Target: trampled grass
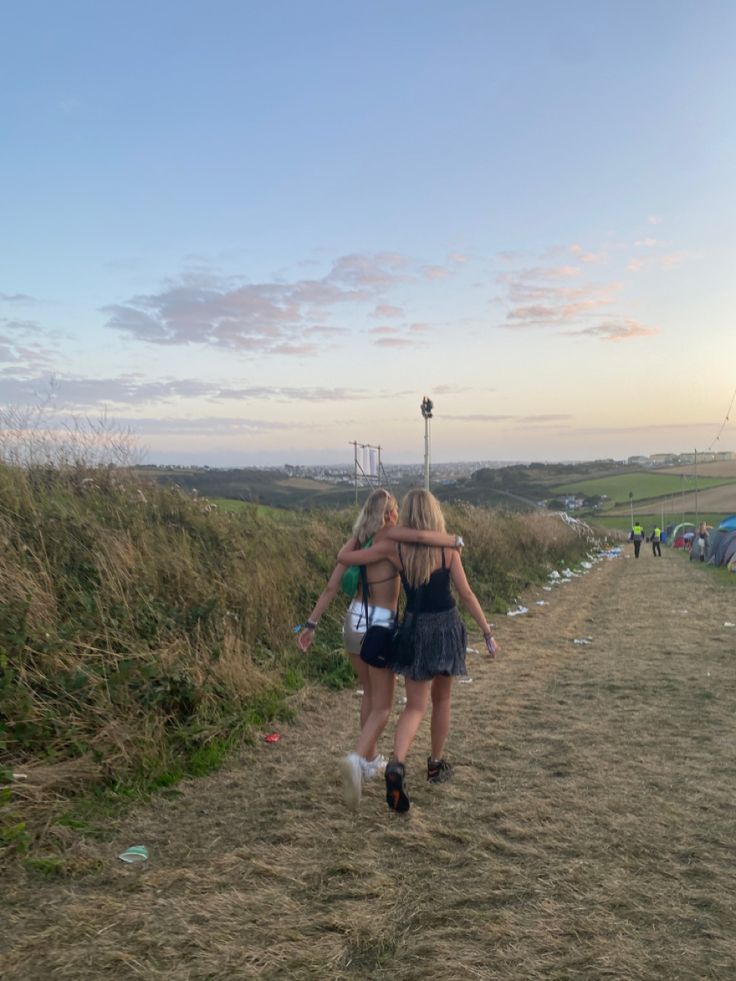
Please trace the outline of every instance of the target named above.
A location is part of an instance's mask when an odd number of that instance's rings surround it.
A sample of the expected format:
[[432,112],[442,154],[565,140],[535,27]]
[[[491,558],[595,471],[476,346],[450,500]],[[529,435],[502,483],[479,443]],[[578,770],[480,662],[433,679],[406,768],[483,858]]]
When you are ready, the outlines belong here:
[[[425,722],[407,763],[412,809],[406,818],[387,812],[380,784],[368,783],[357,816],[343,809],[336,783],[336,761],[356,737],[358,702],[352,693],[307,689],[296,695],[298,714],[273,746],[260,741],[245,751],[236,767],[182,786],[175,798],[160,797],[114,824],[113,841],[86,841],[73,856],[89,870],[79,879],[70,868],[42,864],[6,880],[2,953],[7,981],[150,977],[178,981],[230,978],[362,981],[550,981],[729,979],[736,976],[736,904],[734,900],[733,717],[736,707],[736,676],[733,671],[734,595],[668,551],[663,558],[615,559],[549,592],[534,588],[524,595],[530,614],[496,621],[501,650],[493,663],[469,654],[470,684],[456,686],[447,756],[456,765],[453,781],[436,787],[423,780],[428,732]],[[151,857],[144,867],[124,867],[115,856],[133,842],[147,844]]]

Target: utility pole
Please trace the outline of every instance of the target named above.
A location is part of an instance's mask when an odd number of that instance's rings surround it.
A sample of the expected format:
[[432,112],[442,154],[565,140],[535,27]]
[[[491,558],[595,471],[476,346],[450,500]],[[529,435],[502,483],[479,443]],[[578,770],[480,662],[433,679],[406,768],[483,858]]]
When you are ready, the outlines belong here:
[[631,525],[633,528],[633,493],[631,490],[629,493],[630,513]]
[[430,487],[430,422],[433,412],[433,402],[425,395],[420,406],[425,425],[424,444],[424,489],[429,491]]
[[694,468],[695,490],[695,526],[697,530],[699,520],[699,513],[698,490],[697,460],[697,448],[694,449]]

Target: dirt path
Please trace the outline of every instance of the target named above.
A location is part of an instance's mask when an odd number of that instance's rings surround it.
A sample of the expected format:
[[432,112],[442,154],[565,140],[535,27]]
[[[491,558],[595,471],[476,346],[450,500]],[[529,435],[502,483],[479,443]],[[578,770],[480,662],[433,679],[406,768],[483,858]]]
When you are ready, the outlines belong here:
[[[669,552],[657,561],[649,555],[602,562],[586,576],[527,598],[529,614],[497,623],[502,652],[495,663],[468,656],[472,684],[456,685],[454,723],[447,754],[458,767],[453,783],[431,787],[421,780],[428,735],[423,729],[409,762],[410,817],[388,813],[379,783],[369,784],[358,816],[344,812],[336,787],[335,762],[354,739],[358,703],[354,694],[303,694],[299,720],[276,745],[258,744],[230,771],[187,785],[178,800],[161,799],[129,816],[113,842],[99,847],[104,871],[76,880],[49,883],[38,876],[13,886],[0,942],[0,974],[10,979],[275,979],[581,979],[730,979],[736,976],[735,651],[736,591]],[[124,867],[115,857],[125,846],[145,842],[152,856],[146,866]],[[591,635],[588,646],[572,643]]]

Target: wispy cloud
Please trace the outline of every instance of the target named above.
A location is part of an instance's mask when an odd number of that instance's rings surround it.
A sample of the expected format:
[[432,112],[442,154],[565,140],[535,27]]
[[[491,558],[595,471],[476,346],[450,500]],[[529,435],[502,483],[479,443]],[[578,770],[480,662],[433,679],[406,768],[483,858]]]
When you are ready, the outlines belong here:
[[[241,351],[280,355],[309,355],[321,350],[310,339],[309,332],[319,325],[324,332],[324,322],[339,305],[371,302],[397,284],[411,279],[417,274],[409,258],[398,253],[384,252],[369,255],[353,254],[338,258],[323,278],[240,284],[225,280],[203,267],[191,269],[155,293],[135,296],[122,303],[109,305],[102,309],[108,316],[107,326],[142,341],[163,345],[201,344]],[[383,305],[379,302],[374,308],[374,312]]]
[[0,292],[0,302],[11,303],[34,303],[38,301],[34,297],[27,294],[19,293],[10,293]]
[[661,224],[663,220],[662,216],[652,214],[647,217],[647,223],[651,225],[657,225]]
[[375,341],[376,346],[396,348],[409,347],[413,346],[417,343],[413,340],[408,338],[393,336],[395,337],[381,337]]
[[595,252],[584,249],[578,242],[570,246],[569,251],[575,256],[578,261],[588,264],[597,264],[606,261],[606,252]]
[[608,321],[571,333],[596,337],[606,341],[619,342],[631,340],[641,337],[655,335],[660,332],[658,328],[644,325],[633,319],[627,319],[619,321]]
[[387,304],[378,304],[370,315],[372,318],[382,319],[399,317],[403,317],[404,313],[403,308]]
[[[93,378],[64,377],[38,374],[31,377],[20,377],[17,368],[0,373],[0,401],[16,404],[34,404],[41,398],[64,410],[81,411],[97,410],[106,406],[135,406],[181,404],[189,400],[206,400],[212,404],[254,401],[328,403],[390,397],[395,393],[357,388],[300,387],[290,386],[279,387],[259,385],[235,387],[192,379],[168,379],[149,381],[136,376]],[[3,352],[3,339],[0,335],[0,352]]]

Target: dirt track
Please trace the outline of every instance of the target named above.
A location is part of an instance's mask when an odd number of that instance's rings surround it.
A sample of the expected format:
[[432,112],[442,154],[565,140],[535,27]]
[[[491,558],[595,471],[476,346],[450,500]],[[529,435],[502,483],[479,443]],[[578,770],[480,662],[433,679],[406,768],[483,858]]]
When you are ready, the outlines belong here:
[[[36,876],[12,885],[0,945],[0,974],[9,979],[310,979],[652,979],[736,977],[736,849],[734,736],[736,629],[736,590],[669,552],[655,561],[647,550],[638,561],[623,557],[599,564],[586,576],[526,598],[529,614],[497,622],[502,652],[494,663],[469,654],[470,684],[455,686],[453,730],[446,753],[458,767],[453,783],[431,787],[421,780],[428,737],[422,730],[408,765],[412,810],[407,819],[387,812],[380,783],[369,784],[358,816],[344,812],[336,786],[336,760],[353,742],[357,716],[355,694],[302,693],[299,719],[275,745],[258,744],[233,769],[187,785],[178,800],[160,799],[128,817],[113,842],[97,846],[104,872],[58,883]],[[134,842],[147,844],[151,857],[146,866],[124,867],[115,855]],[[572,641],[590,635],[587,647]]]

